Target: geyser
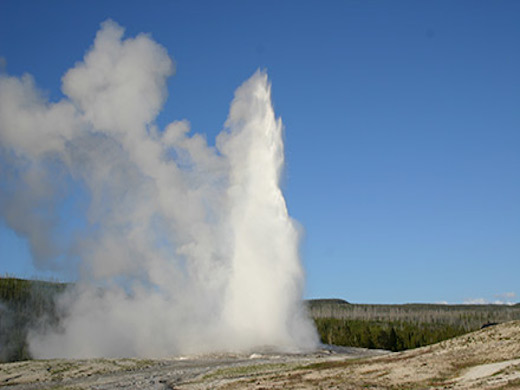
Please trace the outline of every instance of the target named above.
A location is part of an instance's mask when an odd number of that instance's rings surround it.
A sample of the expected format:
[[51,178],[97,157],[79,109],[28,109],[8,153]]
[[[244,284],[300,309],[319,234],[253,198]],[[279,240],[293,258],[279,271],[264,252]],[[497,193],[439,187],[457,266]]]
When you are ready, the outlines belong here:
[[244,351],[266,346],[292,350],[313,348],[318,343],[315,331],[302,306],[303,273],[298,254],[298,231],[288,214],[279,183],[284,157],[281,120],[276,118],[271,104],[269,80],[260,70],[236,90],[225,126],[212,147],[201,134],[191,134],[188,121],[176,121],[160,130],[154,122],[166,98],[166,81],[174,69],[166,50],[146,35],[123,39],[123,28],[111,21],[103,23],[89,52],[62,79],[63,100],[50,103],[36,87],[32,77],[0,75],[0,212],[7,225],[28,239],[37,266],[43,269],[66,269],[77,272],[79,282],[56,302],[62,316],[60,329],[35,329],[30,333],[29,344],[35,358],[70,357],[160,356],[217,351]]

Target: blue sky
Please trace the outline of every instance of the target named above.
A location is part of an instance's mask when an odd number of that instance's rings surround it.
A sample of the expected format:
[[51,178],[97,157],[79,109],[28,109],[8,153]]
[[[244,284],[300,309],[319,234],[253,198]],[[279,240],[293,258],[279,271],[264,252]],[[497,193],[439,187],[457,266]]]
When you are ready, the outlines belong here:
[[[305,230],[301,251],[307,274],[306,297],[339,297],[350,301],[371,303],[497,301],[520,301],[520,84],[520,3],[516,1],[297,1],[226,1],[222,2],[178,1],[77,1],[1,1],[0,6],[0,57],[5,59],[4,69],[11,75],[32,74],[52,101],[61,98],[60,79],[66,70],[82,59],[102,21],[111,18],[126,28],[127,37],[146,31],[175,59],[177,71],[168,84],[170,96],[159,118],[159,126],[184,117],[191,122],[193,131],[206,134],[210,143],[223,126],[235,88],[258,69],[266,69],[272,82],[275,111],[285,124],[286,168],[283,185],[290,213]],[[0,221],[0,272],[21,276],[64,277],[33,268],[26,243]]]

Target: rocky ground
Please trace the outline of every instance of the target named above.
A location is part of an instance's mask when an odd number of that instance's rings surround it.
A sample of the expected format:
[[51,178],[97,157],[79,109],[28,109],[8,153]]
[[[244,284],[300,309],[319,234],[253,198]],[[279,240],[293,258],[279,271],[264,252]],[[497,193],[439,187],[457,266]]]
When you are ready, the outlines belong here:
[[47,360],[0,364],[0,387],[7,389],[221,389],[449,389],[520,389],[520,321],[514,321],[485,329],[431,346],[398,353],[347,348],[324,348],[313,353],[301,354],[256,353],[248,355],[230,354],[182,357],[156,360],[127,359]]

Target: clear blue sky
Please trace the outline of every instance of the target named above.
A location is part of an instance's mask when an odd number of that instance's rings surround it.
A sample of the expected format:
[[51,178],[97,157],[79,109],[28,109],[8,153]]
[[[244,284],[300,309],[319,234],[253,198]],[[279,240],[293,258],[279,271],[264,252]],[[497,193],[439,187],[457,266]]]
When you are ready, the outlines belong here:
[[[286,170],[283,184],[290,212],[306,229],[301,251],[307,274],[306,297],[338,297],[354,302],[385,303],[520,300],[520,1],[507,1],[48,1],[0,1],[0,55],[9,74],[18,75],[28,71],[53,100],[60,98],[60,78],[66,70],[82,59],[102,21],[111,18],[126,28],[127,37],[146,32],[167,49],[177,64],[177,74],[169,80],[170,97],[159,119],[160,126],[176,119],[189,119],[195,132],[206,133],[210,141],[222,128],[234,90],[258,68],[266,69],[272,82],[275,110],[285,123]],[[26,244],[0,221],[0,272],[26,277],[54,275],[33,269]]]

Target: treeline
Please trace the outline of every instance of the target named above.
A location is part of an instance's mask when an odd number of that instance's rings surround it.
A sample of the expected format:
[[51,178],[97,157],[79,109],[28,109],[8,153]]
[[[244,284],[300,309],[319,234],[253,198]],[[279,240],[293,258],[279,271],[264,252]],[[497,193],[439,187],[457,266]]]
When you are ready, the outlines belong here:
[[307,300],[307,307],[316,324],[322,343],[356,347],[383,349],[397,351],[424,346],[438,342],[479,329],[485,324],[505,322],[520,319],[520,305],[509,306],[503,305],[447,305],[425,304],[383,305],[351,304],[345,301],[336,299]]
[[30,281],[16,278],[0,277],[0,362],[24,360],[31,358],[26,340],[29,329],[46,325],[55,325],[58,321],[54,299],[57,294],[65,290],[67,284],[39,281]]
[[359,320],[381,322],[405,322],[413,324],[423,324],[448,325],[455,328],[461,328],[468,332],[478,329],[484,324],[492,322],[500,323],[520,319],[520,304],[511,306],[505,305],[461,305],[427,304],[382,305],[364,304],[352,304],[342,300],[320,299],[307,301],[308,310],[313,318],[329,318],[351,320]]
[[436,343],[466,333],[465,329],[448,325],[423,323],[414,324],[407,322],[390,322],[363,320],[353,320],[330,318],[315,318],[314,320],[322,342],[328,344],[365,348],[390,350],[395,352]]

